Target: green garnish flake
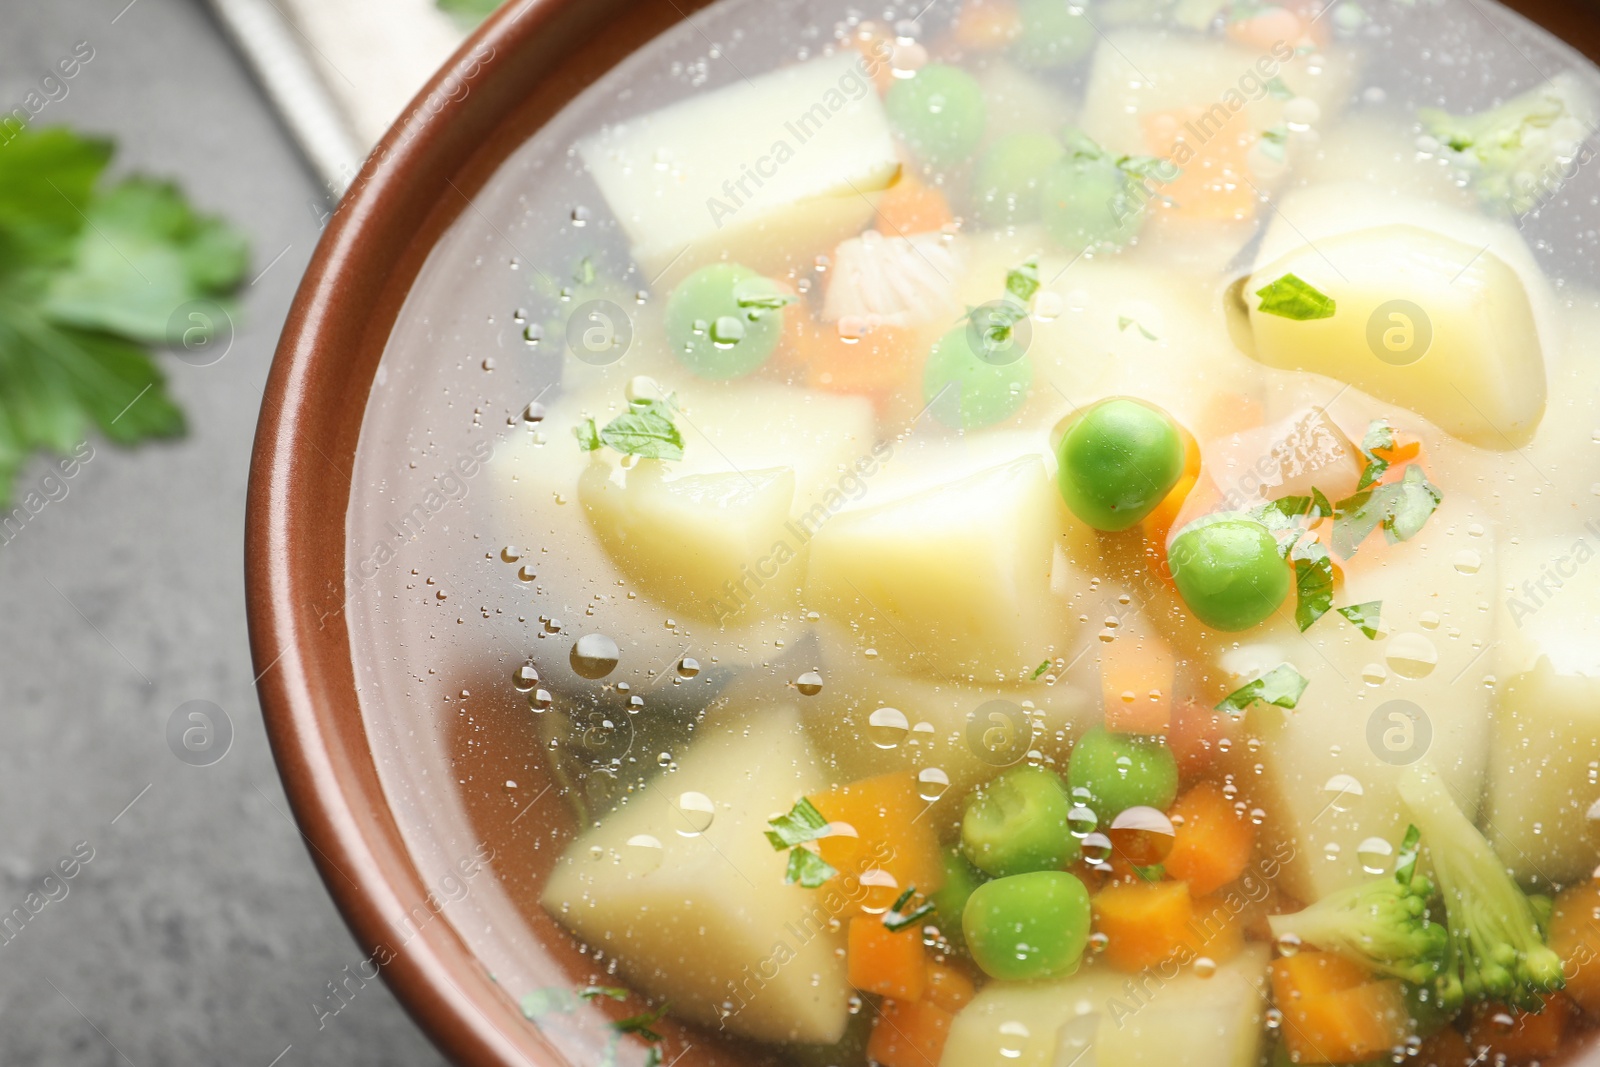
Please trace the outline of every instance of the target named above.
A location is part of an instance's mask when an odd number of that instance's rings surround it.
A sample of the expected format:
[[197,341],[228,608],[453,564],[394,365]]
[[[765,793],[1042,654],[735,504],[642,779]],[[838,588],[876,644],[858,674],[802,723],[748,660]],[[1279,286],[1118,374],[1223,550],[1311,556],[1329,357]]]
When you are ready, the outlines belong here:
[[628,990],[618,987],[588,986],[577,991],[577,996],[585,1000],[592,1000],[603,997],[620,1002],[626,1000],[629,995]]
[[1281,76],[1276,76],[1265,82],[1265,88],[1274,99],[1281,100],[1293,99],[1295,94],[1287,85]]
[[662,1036],[652,1028],[666,1015],[670,1003],[665,1003],[651,1011],[612,1022],[610,1027],[619,1034],[634,1034],[649,1042],[658,1043],[663,1040]]
[[1288,130],[1286,126],[1280,125],[1265,130],[1261,133],[1262,151],[1269,158],[1277,162],[1283,162],[1287,159]]
[[1409,886],[1415,873],[1420,852],[1420,841],[1421,833],[1418,827],[1413,824],[1408,826],[1398,851],[1395,872],[1396,881],[1403,885]]
[[591,257],[585,256],[578,263],[573,275],[574,281],[581,285],[591,285],[596,281],[597,272]]
[[1118,326],[1119,332],[1125,332],[1131,326],[1136,327],[1141,335],[1152,342],[1158,340],[1158,337],[1136,320],[1125,316],[1118,316]]
[[1144,155],[1132,155],[1119,158],[1115,165],[1124,172],[1134,178],[1164,184],[1174,182],[1182,173],[1181,169],[1169,160],[1160,157]]
[[1259,310],[1264,313],[1296,321],[1309,321],[1334,317],[1337,308],[1336,301],[1293,273],[1288,273],[1256,292],[1257,296],[1262,298]]
[[1029,305],[1041,286],[1038,259],[1034,257],[1008,272],[1006,280],[1006,290],[1008,294],[1024,305]]
[[1251,704],[1259,701],[1287,709],[1294,709],[1310,682],[1291,665],[1284,663],[1229,694],[1215,709],[1241,715]]
[[766,837],[774,849],[779,851],[822,838],[827,835],[828,821],[807,798],[802,798],[794,804],[789,813],[771,818],[768,823],[773,829],[766,831]]
[[1374,640],[1378,637],[1382,601],[1373,601],[1355,605],[1350,605],[1336,609],[1338,613],[1355,626],[1370,640]]
[[1035,669],[1029,680],[1036,680],[1048,671],[1052,663],[1051,659],[1046,659]]
[[837,876],[839,872],[818,855],[802,846],[795,846],[790,852],[785,878],[786,884],[797,884],[805,888],[816,889]]
[[936,910],[933,903],[926,900],[921,904],[907,911],[907,907],[918,894],[915,886],[911,886],[900,895],[883,917],[883,925],[891,932],[899,932],[915,925]]
[[1296,623],[1303,633],[1332,608],[1334,572],[1331,557],[1319,539],[1301,541],[1291,554],[1295,570],[1297,594]]
[[631,401],[627,411],[600,428],[593,418],[588,418],[574,428],[574,434],[583,451],[595,451],[602,447],[608,447],[620,453],[650,459],[677,461],[683,458],[684,442],[670,415],[673,409],[671,401],[642,399]]
[[1143,880],[1147,882],[1158,882],[1164,879],[1166,874],[1164,865],[1160,864],[1145,866],[1134,866],[1135,873]]
[[1442,500],[1442,492],[1428,480],[1421,467],[1414,464],[1407,466],[1401,481],[1372,487],[1338,503],[1336,507],[1333,540],[1335,550],[1344,558],[1349,558],[1375,529],[1382,527],[1390,543],[1408,540],[1420,532]]
[[1389,469],[1390,461],[1375,454],[1381,450],[1393,450],[1395,443],[1394,431],[1387,420],[1379,419],[1371,422],[1360,446],[1363,455],[1367,462],[1357,488],[1363,490],[1378,482]]

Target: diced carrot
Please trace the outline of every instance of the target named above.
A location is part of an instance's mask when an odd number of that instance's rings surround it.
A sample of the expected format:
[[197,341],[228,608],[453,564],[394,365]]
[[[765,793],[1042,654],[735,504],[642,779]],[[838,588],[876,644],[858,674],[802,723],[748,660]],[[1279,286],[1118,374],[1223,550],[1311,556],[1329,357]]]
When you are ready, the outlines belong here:
[[1414,1067],[1469,1067],[1477,1057],[1462,1034],[1452,1026],[1446,1026],[1422,1042],[1413,1061]]
[[1141,528],[1152,543],[1165,546],[1172,528],[1188,497],[1198,483],[1202,465],[1201,451],[1198,443],[1190,432],[1179,425],[1179,429],[1185,451],[1185,464],[1183,472],[1178,481],[1154,510],[1141,521]]
[[884,193],[878,203],[875,218],[875,228],[888,236],[908,236],[913,234],[939,230],[955,220],[943,191],[923,182],[903,169],[900,179]]
[[1498,1005],[1486,1005],[1475,1013],[1468,1035],[1468,1044],[1478,1053],[1488,1052],[1483,1061],[1490,1063],[1521,1064],[1549,1057],[1560,1051],[1572,1014],[1572,1002],[1563,994],[1544,995],[1544,1009],[1538,1013],[1520,1012]]
[[1165,862],[1166,869],[1172,877],[1186,881],[1197,895],[1208,895],[1240,877],[1248,866],[1255,841],[1255,826],[1236,810],[1232,801],[1214,784],[1202,781],[1180,796],[1169,811],[1174,827],[1173,847]]
[[1372,980],[1372,973],[1354,962],[1334,953],[1310,950],[1302,950],[1291,956],[1284,956],[1273,961],[1271,971],[1274,998],[1280,1010],[1285,1010],[1288,1002],[1354,989]]
[[1372,454],[1393,465],[1401,464],[1418,459],[1421,453],[1421,441],[1414,437],[1397,432],[1393,434],[1394,442],[1392,447],[1374,449]]
[[851,38],[850,45],[861,54],[866,69],[872,78],[876,89],[881,93],[887,92],[894,83],[893,62],[895,43],[893,32],[887,27],[875,22],[867,21],[860,24]]
[[1401,982],[1397,980],[1370,981],[1347,988],[1314,992],[1281,977],[1285,973],[1308,975],[1313,984],[1332,978],[1341,970],[1336,963],[1294,971],[1281,971],[1279,965],[1297,960],[1303,955],[1330,956],[1326,953],[1305,953],[1273,962],[1273,984],[1277,1007],[1283,1013],[1282,1038],[1294,1064],[1339,1064],[1364,1062],[1399,1046],[1408,1036],[1410,1017]]
[[1565,993],[1587,1013],[1600,1015],[1600,883],[1593,882],[1567,889],[1556,897],[1550,927],[1550,944],[1563,961],[1566,981]]
[[1176,658],[1170,646],[1160,637],[1152,634],[1133,640],[1116,641],[1106,646],[1102,654],[1101,669],[1103,705],[1106,729],[1116,733],[1165,736],[1170,726],[1173,694],[1176,683]]
[[1006,0],[970,0],[962,5],[954,26],[954,39],[961,48],[982,52],[998,50],[1007,46],[1020,33],[1020,20],[1016,7]]
[[1211,766],[1220,752],[1219,743],[1228,733],[1230,724],[1226,713],[1217,711],[1211,704],[1191,699],[1184,699],[1176,702],[1173,708],[1171,725],[1166,735],[1169,749],[1173,752],[1181,777],[1186,780],[1192,780],[1204,774]]
[[1307,27],[1295,12],[1283,7],[1269,6],[1254,16],[1231,21],[1226,32],[1233,41],[1270,53],[1277,46],[1286,45],[1293,48],[1306,36]]
[[933,820],[920,817],[927,805],[919,794],[915,774],[908,771],[893,773],[842,786],[810,799],[821,814],[840,831],[818,841],[822,858],[841,873],[835,892],[823,891],[823,903],[838,915],[851,914],[865,907],[886,910],[903,891],[914,887],[924,896],[943,886],[944,868]]
[[1223,896],[1217,895],[1193,900],[1193,913],[1187,933],[1186,944],[1195,957],[1205,957],[1216,963],[1223,963],[1233,958],[1243,951],[1245,940],[1244,924],[1240,910],[1230,905]]
[[971,977],[964,971],[950,964],[932,963],[928,967],[924,1000],[954,1014],[970,1002],[975,994],[975,986]]
[[927,981],[927,960],[919,929],[915,927],[893,932],[884,924],[880,916],[858,915],[850,920],[847,936],[847,968],[849,984],[861,991],[904,1001],[918,1001],[923,996]]
[[804,320],[792,333],[792,349],[808,386],[830,392],[862,395],[881,401],[910,378],[917,354],[915,330],[880,325],[853,338],[844,337],[834,324]]
[[1214,111],[1196,106],[1149,114],[1144,121],[1145,138],[1153,155],[1172,162],[1180,171],[1174,180],[1160,185],[1151,204],[1157,217],[1176,221],[1231,222],[1252,219],[1257,209],[1256,190],[1247,157],[1258,139],[1247,117],[1229,111],[1219,126]]
[[867,1049],[868,1059],[882,1067],[938,1067],[953,1018],[953,1013],[929,1001],[912,1003],[889,999],[881,1005],[870,1036]]
[[1092,899],[1094,928],[1106,937],[1103,960],[1117,970],[1134,973],[1172,958],[1184,950],[1188,942],[1193,909],[1189,888],[1184,882],[1166,881],[1162,882],[1131,882],[1108,885]]

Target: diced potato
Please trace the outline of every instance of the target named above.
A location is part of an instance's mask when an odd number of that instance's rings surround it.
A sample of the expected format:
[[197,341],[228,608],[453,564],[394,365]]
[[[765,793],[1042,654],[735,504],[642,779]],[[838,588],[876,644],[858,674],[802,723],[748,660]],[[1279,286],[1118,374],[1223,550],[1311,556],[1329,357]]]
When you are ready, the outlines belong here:
[[1348,116],[1324,132],[1315,148],[1298,160],[1295,172],[1297,184],[1310,186],[1348,182],[1370,183],[1467,210],[1476,209],[1475,196],[1455,183],[1449,172],[1433,159],[1419,157],[1414,115],[1407,111],[1365,108]]
[[771,273],[829,250],[842,238],[866,226],[874,208],[864,195],[887,188],[900,169],[886,112],[858,53],[849,52],[809,61],[735,83],[609,127],[579,143],[579,151],[630,241],[646,276],[657,277],[670,267],[673,279],[723,256]]
[[[1294,711],[1256,703],[1247,714],[1247,728],[1262,744],[1241,757],[1240,780],[1251,804],[1264,809],[1263,840],[1285,862],[1281,883],[1290,895],[1306,903],[1370,877],[1364,866],[1385,862],[1384,848],[1395,851],[1408,823],[1396,788],[1401,773],[1424,754],[1447,780],[1469,816],[1474,813],[1482,789],[1488,742],[1491,694],[1481,681],[1495,669],[1485,650],[1495,639],[1494,616],[1483,608],[1497,596],[1496,542],[1483,509],[1459,492],[1446,491],[1441,506],[1416,538],[1390,546],[1378,531],[1344,564],[1345,580],[1334,601],[1340,605],[1383,600],[1380,636],[1374,641],[1333,611],[1301,635],[1293,620],[1293,598],[1259,638],[1222,652],[1217,661],[1239,686],[1286,661],[1310,681]],[[1484,534],[1473,537],[1468,528],[1482,525]]]
[[1495,709],[1486,815],[1490,842],[1518,878],[1537,885],[1585,880],[1600,863],[1600,837],[1590,811],[1600,800],[1600,625],[1593,608],[1600,596],[1599,523],[1567,535],[1526,539],[1502,552],[1507,595],[1499,605],[1501,636],[1496,673],[1503,679]]
[[[1485,448],[1508,449],[1531,438],[1547,403],[1545,364],[1533,305],[1519,275],[1494,252],[1415,225],[1395,225],[1330,237],[1267,262],[1244,281],[1240,296],[1248,311],[1250,352],[1270,366],[1321,373],[1419,413],[1461,439]],[[1333,316],[1302,321],[1263,311],[1260,291],[1292,275],[1337,301]]]
[[774,611],[795,598],[801,575],[798,564],[788,577],[768,580],[750,571],[750,562],[771,557],[770,569],[781,570],[795,561],[800,550],[785,530],[794,500],[794,470],[787,468],[670,477],[663,461],[643,460],[630,470],[621,471],[603,462],[592,463],[579,478],[579,498],[596,536],[625,573],[647,595],[661,604],[681,606],[684,613],[720,624],[748,610],[753,615]]
[[[880,467],[870,402],[863,399],[754,383],[718,384],[660,375],[665,386],[678,389],[683,411],[676,422],[685,440],[684,460],[667,464],[667,483],[649,496],[659,515],[675,523],[673,537],[623,539],[619,518],[639,519],[645,512],[619,505],[634,498],[620,487],[633,476],[620,470],[621,457],[607,449],[585,454],[569,432],[586,415],[603,424],[625,408],[622,382],[606,378],[598,388],[547,399],[543,444],[521,433],[500,448],[491,464],[498,480],[496,505],[507,539],[526,547],[540,613],[604,632],[623,646],[619,680],[649,679],[684,654],[730,666],[759,662],[776,654],[774,642],[796,629],[798,620],[744,610],[749,605],[804,586],[804,521],[816,510],[842,509],[865,474]],[[702,487],[721,482],[743,503],[745,517],[736,539],[723,511],[691,507],[668,487],[685,478]],[[783,492],[777,481],[757,494],[738,472],[769,472],[791,470],[794,503],[778,522],[778,535],[763,542],[756,532],[773,528],[772,496]],[[706,571],[718,563],[702,550],[707,543],[727,547],[735,541],[759,550],[723,560],[729,573]],[[542,657],[539,669],[559,683],[566,672],[565,656]],[[591,525],[590,505],[611,522],[603,544]],[[739,595],[731,598],[722,583],[732,580]]]
[[1154,969],[1135,978],[1090,966],[1069,978],[1037,983],[991,982],[955,1017],[941,1062],[944,1067],[1063,1067],[1077,1060],[1121,1067],[1254,1067],[1261,1053],[1268,951],[1264,945],[1253,945],[1205,978],[1175,966]]
[[1014,677],[1038,664],[1037,650],[1077,630],[1067,602],[1050,591],[1058,544],[1089,536],[1068,514],[1040,456],[1032,455],[895,500],[840,513],[820,528],[810,544],[810,568],[805,598],[809,607],[854,626],[891,662],[908,671],[943,679],[963,675]]
[[572,842],[552,872],[540,901],[558,921],[617,961],[623,978],[639,991],[671,1000],[674,1016],[761,1040],[827,1044],[840,1039],[850,1017],[842,935],[827,928],[828,914],[817,891],[784,884],[786,858],[763,837],[768,819],[826,784],[813,754],[800,731],[796,709],[768,707],[739,725],[698,735],[673,774],[661,778]]

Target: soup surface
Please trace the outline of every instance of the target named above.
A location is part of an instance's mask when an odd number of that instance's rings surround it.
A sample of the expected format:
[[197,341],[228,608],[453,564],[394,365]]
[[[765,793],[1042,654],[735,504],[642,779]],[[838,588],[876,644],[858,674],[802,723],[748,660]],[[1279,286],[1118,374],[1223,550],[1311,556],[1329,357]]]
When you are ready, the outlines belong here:
[[1600,1000],[1600,448],[1596,188],[1587,141],[1600,119],[1600,78],[1576,55],[1487,0],[1400,3],[1309,0],[954,0],[863,11],[832,2],[722,0],[635,53],[511,156],[432,252],[393,331],[367,406],[348,521],[347,610],[363,713],[387,794],[433,894],[410,910],[406,930],[449,921],[536,1026],[575,1064],[748,1063],[901,1067],[1549,1062],[1580,1048]]

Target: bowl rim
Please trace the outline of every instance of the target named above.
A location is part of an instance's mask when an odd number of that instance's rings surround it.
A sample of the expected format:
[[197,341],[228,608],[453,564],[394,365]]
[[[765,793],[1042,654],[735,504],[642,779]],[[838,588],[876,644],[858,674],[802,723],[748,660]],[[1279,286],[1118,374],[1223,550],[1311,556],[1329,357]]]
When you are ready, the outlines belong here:
[[[456,1063],[569,1067],[563,1055],[525,1018],[448,922],[411,919],[419,905],[438,903],[412,859],[386,800],[361,718],[351,650],[344,620],[344,531],[360,424],[383,349],[401,305],[428,252],[506,157],[524,138],[639,46],[710,0],[517,0],[491,15],[423,87],[368,157],[329,219],[286,318],[268,377],[252,453],[247,499],[244,568],[250,646],[267,735],[299,831],[330,894],[366,957],[354,971],[363,982],[380,974],[438,1049]],[[318,1008],[320,1028],[342,1008],[343,997]]]
[[[561,1053],[525,1020],[506,990],[496,984],[449,922],[429,923],[401,939],[406,915],[433,895],[414,863],[385,798],[361,719],[341,594],[326,569],[342,580],[351,469],[368,392],[400,304],[432,246],[517,143],[644,42],[713,0],[515,0],[492,14],[427,82],[368,157],[328,220],[285,322],[265,386],[249,474],[245,538],[246,610],[255,678],[269,741],[297,826],[329,892],[366,957],[363,981],[379,973],[437,1048],[456,1063],[569,1067]],[[1502,0],[1503,5],[1542,27],[1589,60],[1600,58],[1600,0]],[[622,12],[639,24],[620,33]]]

